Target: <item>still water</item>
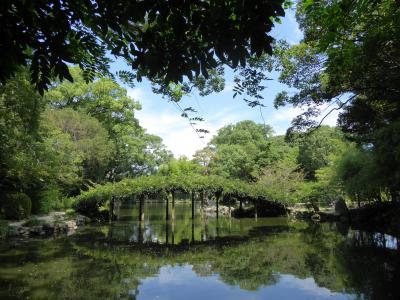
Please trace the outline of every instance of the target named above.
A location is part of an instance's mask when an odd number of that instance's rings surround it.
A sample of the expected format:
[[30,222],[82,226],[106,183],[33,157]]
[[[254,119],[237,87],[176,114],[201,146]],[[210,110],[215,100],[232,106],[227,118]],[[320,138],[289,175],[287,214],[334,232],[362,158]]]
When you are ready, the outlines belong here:
[[396,238],[384,234],[360,232],[339,224],[316,224],[290,220],[286,218],[246,219],[237,219],[205,217],[196,212],[196,218],[192,223],[190,203],[176,202],[175,218],[165,222],[165,207],[163,203],[150,202],[145,205],[145,222],[138,223],[138,210],[136,206],[121,208],[118,212],[118,219],[110,224],[95,224],[80,228],[74,235],[42,240],[0,242],[0,299],[210,299],[400,299],[400,243]]

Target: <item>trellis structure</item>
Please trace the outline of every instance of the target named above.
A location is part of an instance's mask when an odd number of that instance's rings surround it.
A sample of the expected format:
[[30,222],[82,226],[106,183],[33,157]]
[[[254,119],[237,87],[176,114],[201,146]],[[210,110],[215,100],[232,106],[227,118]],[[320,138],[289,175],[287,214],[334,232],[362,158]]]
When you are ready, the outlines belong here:
[[172,217],[174,217],[175,203],[175,192],[184,192],[190,194],[192,206],[192,219],[195,214],[194,204],[196,196],[200,200],[202,209],[206,195],[211,195],[215,198],[216,204],[216,217],[219,218],[219,202],[222,196],[238,199],[242,208],[242,201],[248,201],[253,203],[255,208],[255,217],[257,217],[257,206],[262,201],[267,201],[281,205],[281,203],[273,201],[268,195],[268,188],[260,184],[244,182],[240,180],[228,179],[218,176],[191,175],[175,176],[165,176],[153,175],[130,179],[125,179],[116,183],[109,183],[102,185],[97,185],[75,197],[74,207],[78,207],[84,205],[87,207],[100,207],[109,206],[111,217],[113,214],[114,201],[118,199],[122,201],[134,197],[139,200],[139,221],[144,221],[144,215],[143,209],[145,199],[162,196],[166,202],[166,219],[170,219],[169,204],[171,200]]

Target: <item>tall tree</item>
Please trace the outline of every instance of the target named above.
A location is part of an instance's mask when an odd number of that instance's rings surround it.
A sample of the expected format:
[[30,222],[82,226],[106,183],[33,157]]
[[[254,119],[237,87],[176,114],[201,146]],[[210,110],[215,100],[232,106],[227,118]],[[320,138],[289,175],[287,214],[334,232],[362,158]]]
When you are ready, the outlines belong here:
[[261,169],[267,165],[271,161],[270,150],[271,144],[269,140],[272,136],[273,132],[271,126],[259,124],[249,120],[245,120],[237,123],[233,125],[229,125],[222,127],[210,142],[210,147],[215,153],[209,165],[211,172],[219,175],[251,181],[255,180],[260,173]]
[[58,110],[47,110],[44,114],[42,124],[46,128],[49,138],[54,138],[54,135],[65,134],[69,135],[70,139],[81,157],[83,165],[83,170],[82,179],[97,182],[101,182],[104,180],[109,163],[114,155],[115,150],[114,145],[110,140],[107,131],[102,127],[100,122],[94,118],[82,113],[75,111],[69,108]]
[[82,77],[82,72],[76,68],[72,68],[71,72],[74,78],[74,83],[68,82],[56,83],[54,87],[45,94],[45,97],[51,106],[55,108],[71,108],[97,119],[107,131],[110,138],[114,142],[115,155],[111,156],[111,160],[108,169],[108,175],[110,179],[118,179],[128,176],[134,176],[154,172],[157,165],[166,162],[171,156],[162,143],[161,139],[145,133],[145,129],[140,126],[139,122],[135,117],[135,112],[141,108],[140,103],[128,96],[127,90],[110,78],[99,78],[87,84]]
[[[347,1],[343,0],[325,1],[302,0],[297,2],[296,18],[304,35],[302,42],[296,46],[283,42],[277,43],[274,53],[276,58],[272,63],[272,68],[279,72],[279,81],[289,86],[290,90],[279,93],[275,100],[275,106],[280,107],[288,104],[305,108],[305,112],[292,120],[292,130],[304,131],[311,127],[319,126],[325,117],[336,110],[340,111],[338,124],[348,138],[358,143],[360,147],[372,150],[369,158],[381,162],[375,166],[380,169],[380,178],[385,178],[385,185],[391,192],[393,201],[400,198],[400,188],[399,183],[400,165],[398,161],[398,142],[396,130],[400,117],[400,7],[397,0],[365,0]],[[246,74],[258,74],[264,70],[271,70],[271,60],[261,57],[258,64],[246,66]],[[244,91],[243,86],[250,85],[256,92],[265,78],[258,76],[248,78],[244,78],[244,83],[240,81],[237,90]]]
[[342,154],[345,150],[347,146],[342,133],[336,128],[332,128],[328,126],[322,126],[316,130],[312,130],[312,132],[305,135],[299,146],[298,162],[304,171],[307,179],[315,179],[316,171],[333,163],[334,159]]

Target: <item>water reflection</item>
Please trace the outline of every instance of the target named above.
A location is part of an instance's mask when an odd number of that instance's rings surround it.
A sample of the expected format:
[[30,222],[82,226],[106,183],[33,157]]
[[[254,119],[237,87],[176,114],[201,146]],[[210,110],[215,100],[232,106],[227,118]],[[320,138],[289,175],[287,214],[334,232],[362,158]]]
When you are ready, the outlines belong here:
[[[225,284],[219,279],[218,275],[214,275],[199,277],[195,270],[189,265],[185,265],[177,267],[165,266],[160,269],[158,276],[145,279],[136,292],[140,299],[179,299],[186,300],[189,293],[192,300],[199,299],[284,299],[340,299],[349,299],[348,295],[345,294],[332,292],[325,288],[319,287],[312,278],[300,279],[293,276],[284,274],[278,276],[276,284],[260,289],[258,293],[246,290],[236,286],[227,289]],[[168,293],[164,292],[168,289]]]
[[187,299],[189,294],[191,299],[364,299],[400,299],[399,285],[400,279],[400,260],[398,240],[391,236],[355,231],[337,224],[309,224],[302,222],[293,222],[283,218],[260,219],[256,222],[252,219],[206,218],[198,213],[192,222],[190,205],[177,202],[175,218],[165,221],[165,206],[161,203],[147,203],[144,208],[144,222],[138,222],[137,209],[120,208],[118,220],[110,224],[89,226],[80,229],[76,235],[52,240],[41,240],[26,242],[0,243],[0,299]]

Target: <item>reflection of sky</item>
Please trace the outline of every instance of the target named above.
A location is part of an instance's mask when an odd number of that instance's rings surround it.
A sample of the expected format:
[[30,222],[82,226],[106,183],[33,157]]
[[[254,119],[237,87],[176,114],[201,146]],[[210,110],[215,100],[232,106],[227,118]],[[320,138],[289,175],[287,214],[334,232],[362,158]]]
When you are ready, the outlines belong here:
[[376,239],[377,245],[378,247],[382,247],[388,249],[395,249],[393,250],[399,249],[399,243],[397,238],[388,234],[380,233],[375,233],[374,236],[375,241]]
[[186,265],[182,266],[165,266],[161,268],[159,274],[155,277],[145,279],[139,287],[139,294],[137,299],[183,299],[187,300],[204,299],[275,299],[283,300],[286,299],[294,299],[298,300],[307,299],[354,299],[352,295],[332,292],[325,288],[319,287],[315,282],[313,278],[299,279],[292,275],[280,275],[277,283],[273,285],[260,288],[256,291],[248,291],[240,289],[238,286],[231,286],[224,283],[220,280],[218,275],[199,277],[192,269],[192,265]]
[[[367,244],[369,243],[374,246],[381,248],[396,250],[396,249],[400,249],[400,245],[399,240],[395,237],[391,235],[385,233],[381,233],[377,232],[372,234],[372,236],[370,236],[364,232],[360,231],[354,231],[354,236],[357,241],[362,241],[361,244]],[[352,233],[350,231],[348,237],[352,237]]]

